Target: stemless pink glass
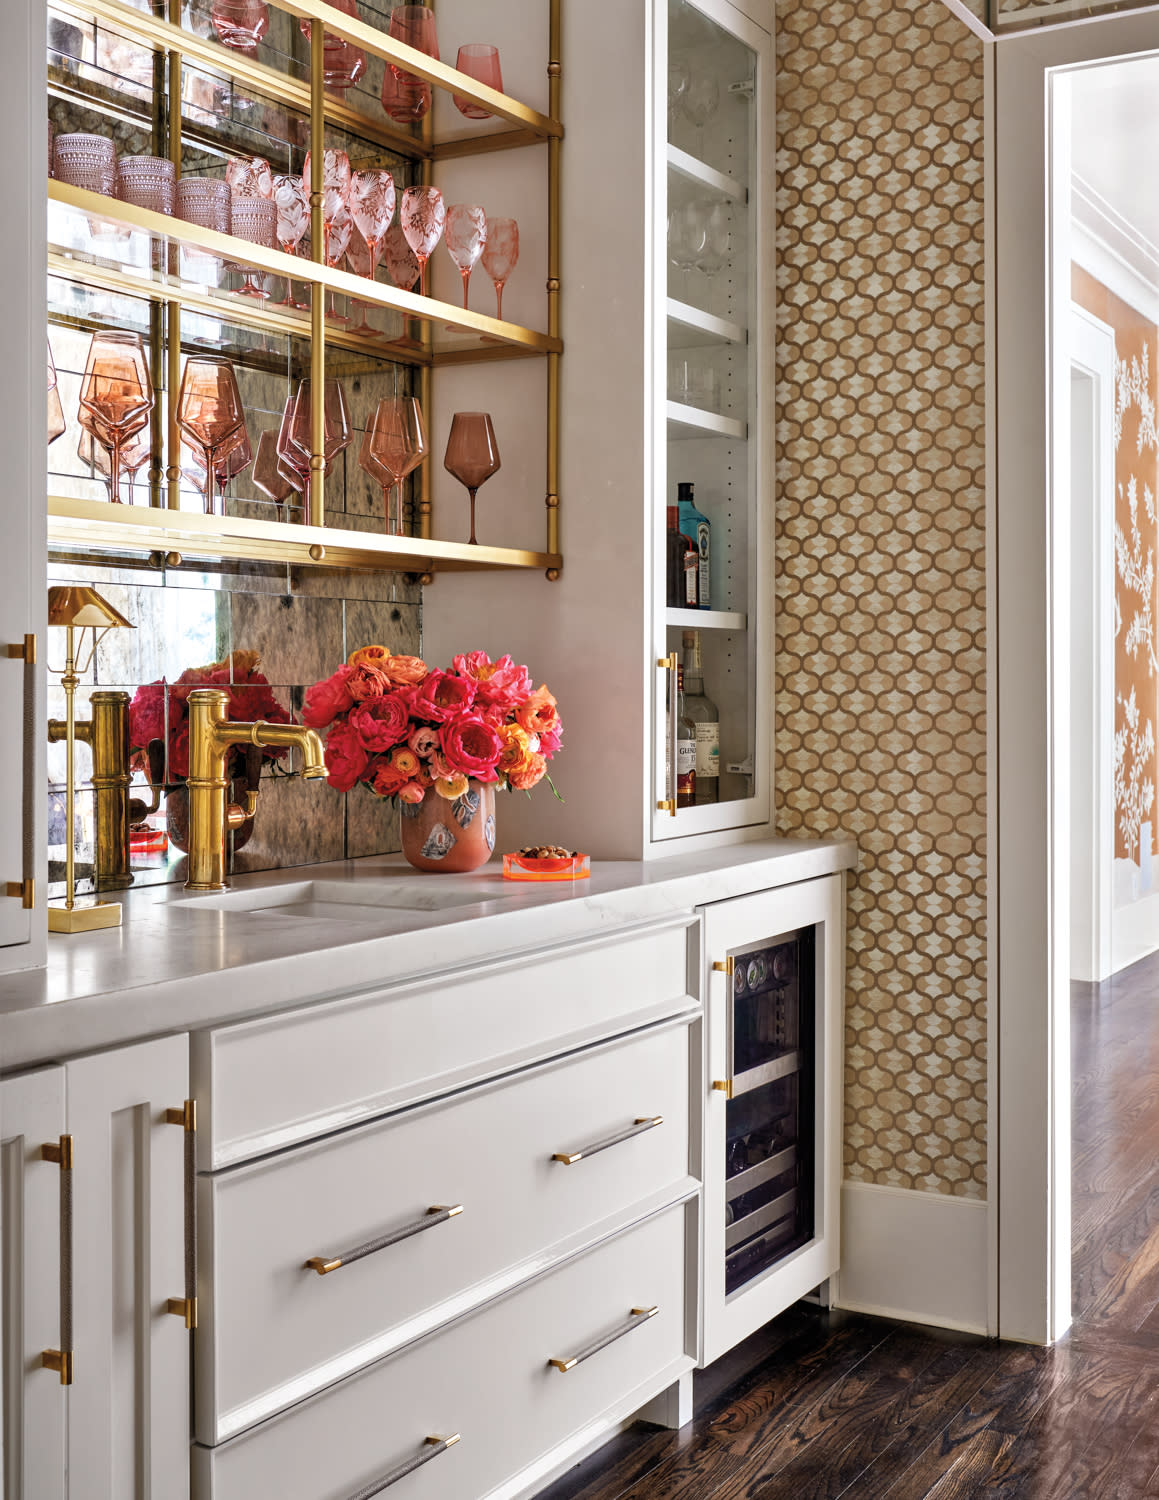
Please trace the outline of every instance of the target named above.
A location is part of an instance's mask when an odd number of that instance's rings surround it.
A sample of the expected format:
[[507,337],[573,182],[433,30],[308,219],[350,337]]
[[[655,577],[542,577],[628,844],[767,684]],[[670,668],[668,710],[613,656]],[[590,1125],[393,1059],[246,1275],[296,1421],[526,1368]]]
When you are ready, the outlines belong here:
[[112,140],[104,136],[85,133],[70,133],[56,136],[54,144],[54,174],[57,180],[76,187],[111,196],[115,193],[117,176],[115,147]]
[[[391,117],[400,121],[415,121],[424,117],[431,107],[431,86],[416,75],[390,64],[389,68],[393,77],[389,91],[385,78],[383,88],[383,106]],[[393,8],[389,24],[389,35],[436,60],[440,58],[434,14],[430,8],[422,5],[405,4]]]
[[231,188],[225,180],[205,177],[183,177],[177,182],[175,196],[175,215],[188,222],[224,233],[229,233],[231,228]]
[[278,520],[282,520],[282,506],[288,504],[292,495],[300,494],[302,486],[300,481],[287,479],[278,467],[277,432],[271,429],[260,435],[252,476],[253,485],[275,503]]
[[256,55],[258,45],[268,30],[269,18],[266,0],[213,0],[210,12],[210,20],[219,41],[224,45],[250,56]]
[[121,156],[118,162],[118,196],[120,200],[151,211],[168,215],[173,213],[175,201],[175,165],[170,159],[149,155]]
[[432,187],[411,187],[404,190],[400,212],[400,222],[403,233],[419,265],[421,295],[427,295],[427,263],[443,232],[446,219],[446,210],[440,190]]
[[258,197],[272,200],[274,191],[273,175],[268,160],[260,157],[230,159],[227,164],[225,176],[233,197]]
[[[402,535],[402,482],[422,461],[428,451],[428,442],[420,405],[415,397],[393,397],[381,399],[363,438],[358,459],[359,466],[382,486],[388,535]],[[391,498],[397,490],[397,505],[392,507]]]
[[[310,220],[309,199],[302,178],[296,175],[281,175],[274,178],[274,200],[276,211],[275,235],[280,249],[288,255],[294,255],[309,226]],[[287,277],[285,297],[281,305],[303,309],[308,305],[294,301],[291,281]]]
[[475,506],[477,489],[500,468],[501,462],[490,414],[474,412],[458,412],[453,415],[444,462],[444,468],[467,487],[470,499],[470,529],[469,544],[478,544],[475,532]]
[[432,99],[430,84],[417,80],[422,85],[417,88],[406,87],[391,67],[384,68],[381,92],[382,108],[391,119],[400,124],[415,124],[422,120],[430,110]]
[[463,286],[463,308],[468,309],[468,291],[471,272],[484,251],[488,236],[488,223],[482,206],[458,204],[449,207],[446,214],[445,241],[449,254],[460,272]]
[[66,429],[66,423],[59,391],[57,374],[50,343],[46,339],[47,347],[47,444],[51,445]]
[[[367,65],[365,53],[361,49],[334,33],[325,32],[324,37],[324,81],[327,88],[343,93],[364,75]],[[351,17],[358,18],[359,14],[356,0],[328,0],[334,8]],[[311,21],[303,19],[300,23],[301,32],[309,41],[311,34]]]
[[419,264],[399,224],[395,222],[388,230],[382,242],[382,261],[393,284],[400,289],[411,291],[420,275]]
[[497,318],[502,319],[502,294],[505,285],[518,260],[519,248],[519,234],[517,221],[510,218],[493,218],[488,219],[487,240],[482,253],[482,263],[495,287],[497,302]]
[[[502,93],[503,88],[498,47],[488,44],[466,44],[459,47],[456,64],[457,70],[476,80]],[[472,102],[455,95],[454,104],[465,117],[475,120],[491,119],[491,112]]]
[[[234,196],[231,213],[232,231],[233,235],[250,243],[274,249],[277,212],[275,204],[269,198],[252,196]],[[265,300],[269,295],[254,279],[255,273],[253,267],[243,266],[245,280],[240,293]]]
[[376,255],[376,250],[391,223],[394,211],[396,194],[392,175],[384,170],[355,171],[351,176],[349,190],[349,203],[355,226],[366,242],[372,261]]

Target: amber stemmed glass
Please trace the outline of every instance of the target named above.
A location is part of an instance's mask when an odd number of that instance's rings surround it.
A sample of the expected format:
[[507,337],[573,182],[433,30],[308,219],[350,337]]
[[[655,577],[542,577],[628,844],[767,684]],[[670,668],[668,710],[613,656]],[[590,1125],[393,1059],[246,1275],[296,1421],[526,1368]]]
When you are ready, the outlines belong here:
[[[274,178],[274,202],[276,210],[275,234],[279,248],[288,255],[294,255],[309,226],[310,212],[309,198],[301,176],[293,175],[280,175]],[[304,310],[308,304],[295,302],[292,292],[292,282],[287,277],[285,297],[280,305]]]
[[[310,465],[312,450],[312,412],[311,383],[308,379],[301,382],[292,406],[288,402],[278,442],[279,454],[290,471],[302,475],[305,506],[309,509],[311,476]],[[332,378],[325,381],[324,396],[324,427],[321,449],[325,461],[324,472],[329,473],[334,458],[350,444],[352,437],[350,418],[344,390],[339,380]]]
[[483,266],[494,285],[497,299],[497,318],[502,320],[502,296],[505,285],[517,263],[519,254],[519,233],[517,221],[510,218],[493,217],[488,219],[486,244],[483,249],[481,258]]
[[455,204],[449,207],[446,214],[445,241],[449,254],[460,272],[463,288],[463,308],[468,309],[468,291],[471,272],[484,251],[488,236],[488,225],[484,209],[478,205]]
[[470,529],[469,544],[478,544],[475,532],[475,505],[477,489],[500,468],[501,462],[490,414],[475,412],[460,412],[453,415],[444,462],[445,469],[466,486],[470,499]]
[[404,190],[400,212],[400,222],[403,234],[419,265],[420,294],[427,295],[427,264],[443,232],[446,219],[446,211],[441,192],[433,187],[411,187]]
[[[458,48],[456,67],[458,71],[502,93],[503,88],[498,47],[488,44],[465,44]],[[491,113],[479,105],[455,95],[454,104],[465,117],[474,120],[491,119]]]
[[[254,244],[270,248],[274,248],[277,210],[273,201],[265,197],[247,196],[235,196],[232,206],[232,232],[238,238]],[[267,299],[270,294],[254,281],[255,270],[247,265],[242,268],[244,272],[244,283],[240,290],[241,294],[262,299]]]
[[93,334],[81,386],[79,418],[82,426],[110,453],[110,501],[120,504],[119,483],[122,450],[128,437],[140,430],[147,420],[155,399],[142,340],[139,335],[125,332],[104,332]]
[[365,241],[373,264],[377,264],[377,249],[389,227],[394,213],[396,194],[392,175],[383,169],[353,172],[350,180],[348,201],[355,226]]
[[269,18],[266,0],[213,0],[210,12],[210,20],[218,39],[222,44],[252,57],[256,55],[258,45],[268,30]]
[[[323,48],[324,53],[323,70],[324,82],[326,87],[342,94],[366,73],[367,63],[364,51],[336,34],[325,32]],[[351,17],[358,18],[359,13],[356,0],[328,0],[334,8]],[[304,19],[299,22],[302,34],[310,41],[312,22]]]
[[187,359],[180,386],[176,415],[178,426],[192,448],[202,454],[205,474],[204,493],[206,513],[212,514],[214,506],[212,476],[228,456],[246,440],[244,412],[233,366],[227,359],[215,356],[191,356]]
[[287,478],[279,467],[277,443],[279,434],[271,428],[260,435],[252,476],[252,483],[275,504],[279,521],[282,520],[282,505],[290,506],[290,497],[301,493],[302,483],[296,476],[293,480]]
[[66,423],[59,391],[57,375],[50,342],[47,342],[47,444],[50,445],[66,431]]
[[[382,98],[385,111],[398,122],[414,122],[422,119],[429,111],[432,101],[431,86],[416,75],[389,64],[390,79],[384,78]],[[437,60],[440,56],[433,10],[423,5],[406,4],[393,7],[389,24],[389,36]]]
[[[382,486],[388,535],[402,535],[402,481],[422,462],[428,451],[428,442],[420,404],[415,397],[390,397],[381,399],[363,438],[358,459],[360,467]],[[397,500],[393,507],[391,502],[396,494]]]

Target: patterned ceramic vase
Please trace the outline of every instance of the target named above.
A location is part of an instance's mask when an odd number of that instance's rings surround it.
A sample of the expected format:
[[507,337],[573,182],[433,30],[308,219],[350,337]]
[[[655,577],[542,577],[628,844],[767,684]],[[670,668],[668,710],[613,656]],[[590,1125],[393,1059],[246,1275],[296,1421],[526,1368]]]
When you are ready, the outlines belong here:
[[467,791],[454,800],[445,799],[431,789],[420,805],[400,803],[401,851],[412,866],[422,871],[463,873],[475,870],[487,862],[495,848],[495,786],[470,779]]

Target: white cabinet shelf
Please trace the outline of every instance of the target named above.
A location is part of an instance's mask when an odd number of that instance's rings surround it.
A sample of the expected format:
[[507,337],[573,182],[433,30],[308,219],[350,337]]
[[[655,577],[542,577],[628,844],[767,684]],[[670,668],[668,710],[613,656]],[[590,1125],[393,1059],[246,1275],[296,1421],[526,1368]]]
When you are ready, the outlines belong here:
[[746,344],[748,337],[747,330],[736,322],[716,316],[692,305],[670,297],[666,305],[668,328],[668,348],[674,350],[707,347],[713,348]]
[[668,441],[680,441],[714,436],[743,441],[747,435],[747,424],[742,421],[678,402],[668,401],[667,406]]
[[666,609],[666,623],[669,628],[691,628],[730,631],[742,631],[748,629],[748,615],[742,612],[675,608]]
[[678,176],[702,189],[731,200],[743,203],[747,201],[748,193],[743,183],[713,168],[689,153],[669,143],[667,149],[667,160],[669,169]]

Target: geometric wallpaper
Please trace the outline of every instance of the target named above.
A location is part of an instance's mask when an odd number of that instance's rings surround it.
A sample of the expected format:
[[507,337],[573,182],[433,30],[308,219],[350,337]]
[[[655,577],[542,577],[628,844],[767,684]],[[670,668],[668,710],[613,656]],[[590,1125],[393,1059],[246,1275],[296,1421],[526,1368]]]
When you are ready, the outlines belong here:
[[845,1064],[845,1176],[854,1180],[977,1198],[986,1196],[985,907],[986,812],[982,43],[937,0],[777,0],[777,571],[776,732],[779,831],[788,834],[852,833],[859,844],[859,871],[849,880]]

